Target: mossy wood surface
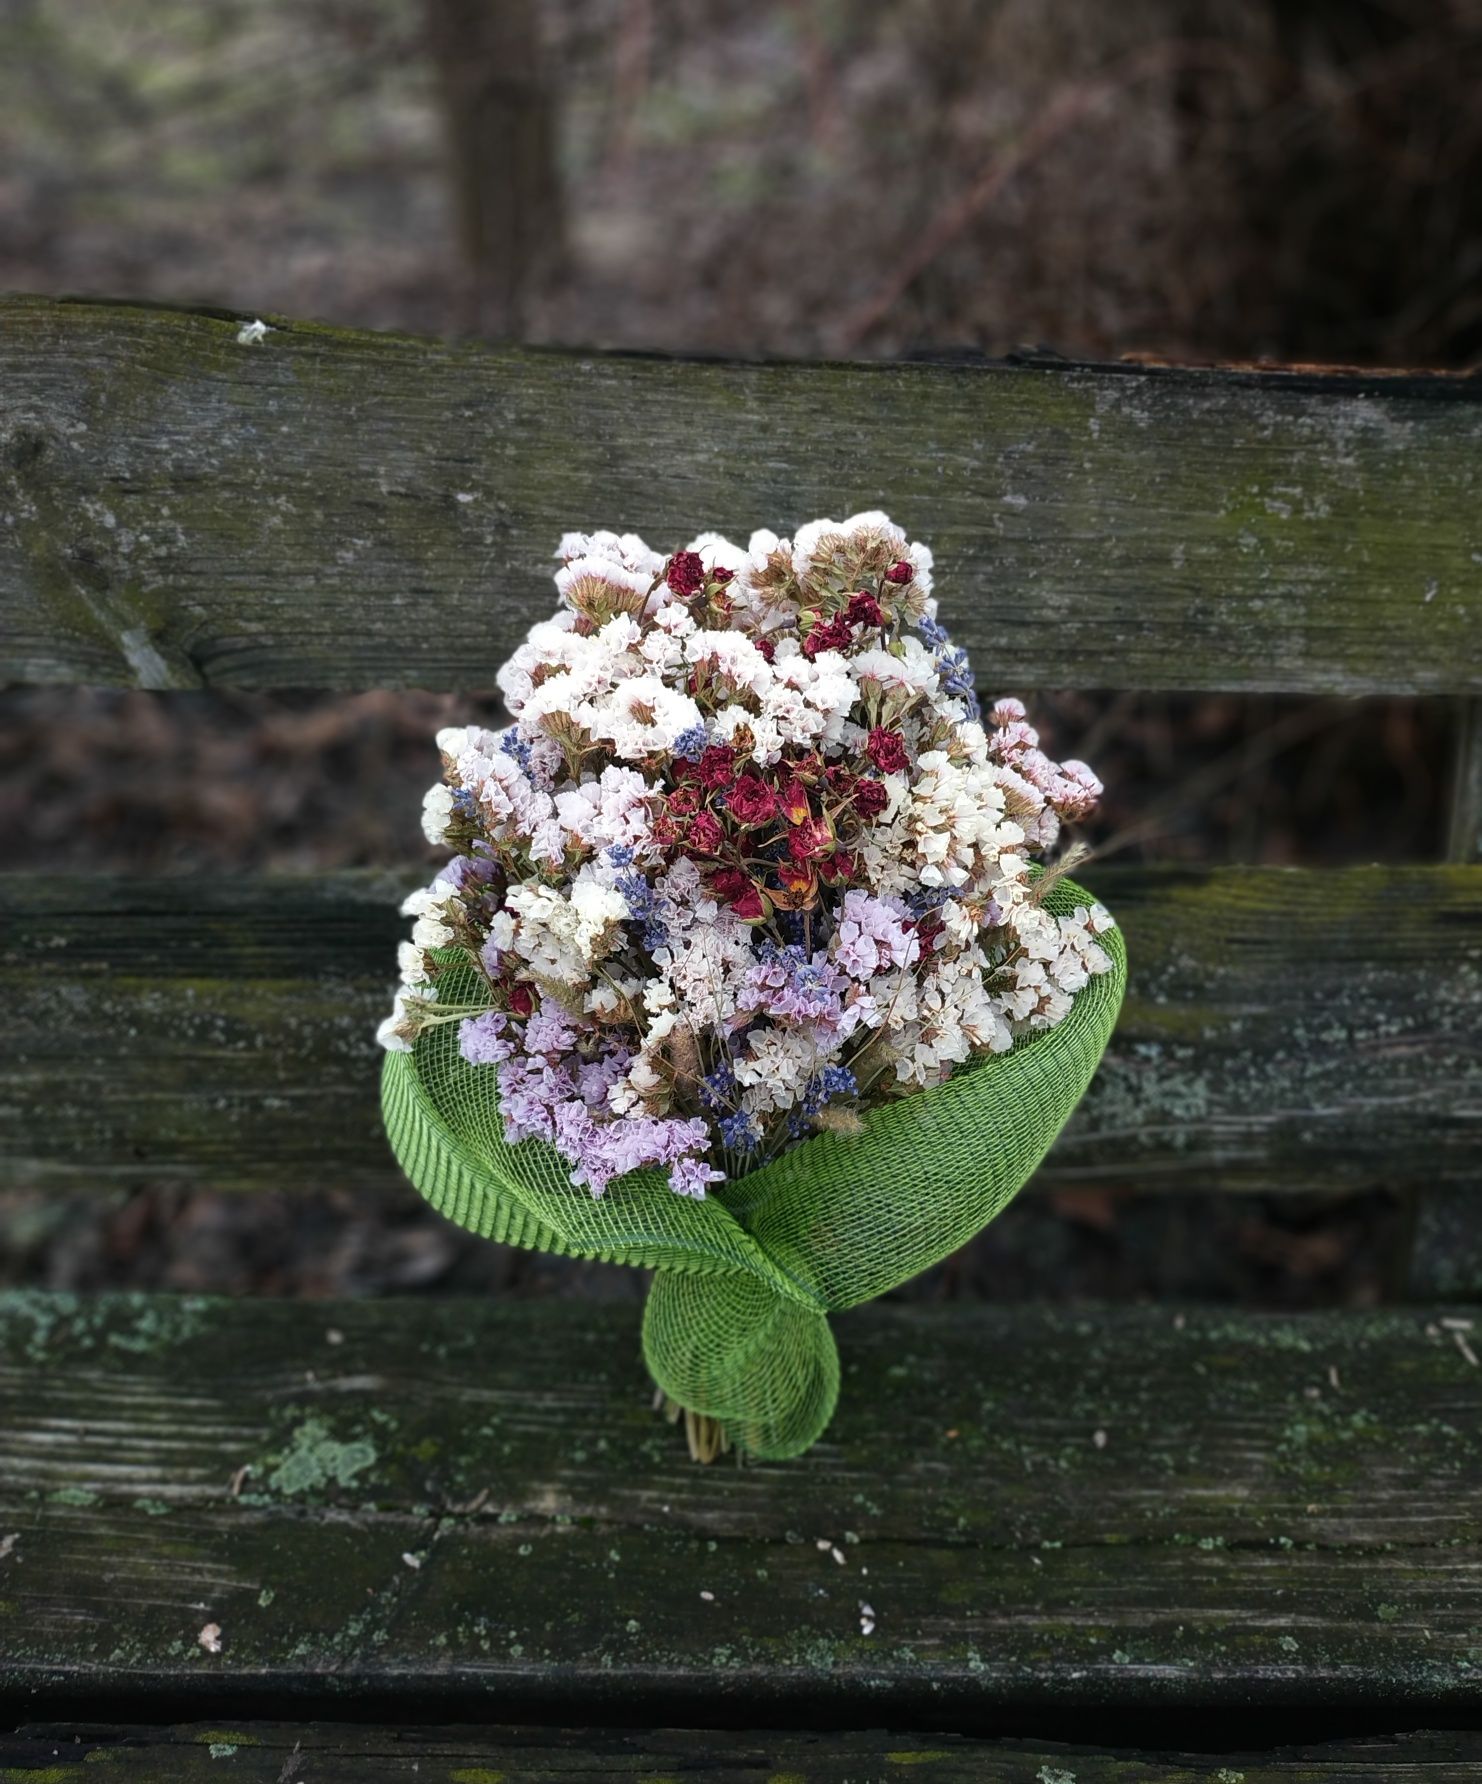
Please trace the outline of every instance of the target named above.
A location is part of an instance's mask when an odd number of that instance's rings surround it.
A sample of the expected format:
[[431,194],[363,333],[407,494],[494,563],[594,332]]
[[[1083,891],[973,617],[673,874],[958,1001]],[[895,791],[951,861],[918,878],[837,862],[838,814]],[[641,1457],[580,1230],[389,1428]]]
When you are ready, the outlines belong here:
[[839,1317],[843,1403],[826,1439],[796,1463],[699,1469],[649,1403],[634,1306],[428,1301],[257,1303],[114,1297],[78,1301],[16,1291],[0,1299],[0,1421],[8,1450],[0,1490],[0,1698],[11,1720],[90,1713],[127,1692],[133,1718],[274,1715],[326,1698],[394,1720],[415,1703],[421,1718],[768,1725],[770,1720],[1000,1730],[1072,1710],[1134,1715],[1141,1745],[1164,1712],[1367,1710],[1392,1727],[1476,1719],[1482,1708],[1482,1375],[1459,1315],[1419,1311],[1285,1316],[1146,1308],[1084,1311],[872,1308]]
[[547,1780],[631,1780],[633,1784],[674,1784],[693,1777],[711,1784],[1019,1784],[1475,1784],[1482,1775],[1482,1736],[1459,1732],[1418,1733],[1247,1753],[1100,1752],[1082,1747],[931,1733],[763,1730],[366,1727],[331,1723],[234,1722],[157,1728],[37,1723],[0,1737],[0,1784],[96,1784],[99,1778],[181,1784],[461,1784],[543,1784]]
[[526,626],[552,606],[548,553],[574,525],[628,527],[669,548],[702,526],[736,533],[879,505],[936,548],[949,620],[990,692],[1046,686],[1468,693],[1482,690],[1482,379],[1227,372],[1022,364],[766,365],[450,345],[279,319],[258,344],[239,344],[240,317],[21,297],[0,305],[0,678],[149,686],[486,687]]
[[[1482,869],[1451,866],[1318,871],[1092,868],[1085,878],[1125,924],[1131,961],[1130,991],[1113,1047],[1045,1170],[1045,1181],[1103,1181],[1158,1188],[1299,1188],[1453,1184],[1474,1189],[1482,1156],[1482,1058],[1476,1045],[1482,964]],[[396,943],[407,927],[396,902],[417,874],[353,873],[307,877],[134,880],[50,875],[0,877],[0,978],[9,1032],[0,1056],[0,1174],[11,1183],[82,1187],[177,1180],[251,1189],[399,1183],[380,1127],[374,1026],[389,1005]]]

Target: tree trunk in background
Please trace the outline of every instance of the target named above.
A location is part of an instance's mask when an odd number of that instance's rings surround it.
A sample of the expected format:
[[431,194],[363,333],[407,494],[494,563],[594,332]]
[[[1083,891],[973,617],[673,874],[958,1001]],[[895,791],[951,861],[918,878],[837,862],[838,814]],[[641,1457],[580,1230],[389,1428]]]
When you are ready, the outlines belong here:
[[445,101],[457,222],[468,284],[465,311],[467,326],[475,332],[517,337],[528,327],[531,304],[559,266],[562,253],[562,205],[556,153],[556,109],[542,54],[538,0],[426,0],[429,43],[438,71]]

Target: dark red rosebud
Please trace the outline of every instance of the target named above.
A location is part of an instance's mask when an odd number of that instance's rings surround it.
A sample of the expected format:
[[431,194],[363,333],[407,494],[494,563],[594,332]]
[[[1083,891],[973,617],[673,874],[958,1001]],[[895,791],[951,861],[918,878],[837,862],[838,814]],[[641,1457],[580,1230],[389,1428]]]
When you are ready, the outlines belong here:
[[869,777],[861,777],[855,786],[853,794],[854,808],[861,817],[868,819],[879,815],[885,808],[888,802],[888,793],[881,782]]
[[835,763],[828,766],[825,777],[831,791],[845,798],[849,797],[854,785],[855,778],[851,770],[842,763]]
[[847,647],[853,639],[849,623],[840,615],[836,615],[832,619],[814,624],[803,644],[804,654],[811,660],[826,649],[842,650]]
[[897,560],[885,573],[885,579],[894,585],[903,585],[908,583],[914,578],[914,568],[908,560]]
[[793,778],[779,792],[779,803],[782,814],[790,825],[799,825],[811,817],[811,808],[806,788],[797,780]]
[[729,787],[736,777],[735,752],[729,745],[712,745],[703,752],[696,765],[697,778],[706,788],[715,789]]
[[844,618],[849,624],[880,628],[884,623],[884,614],[877,599],[871,593],[861,590],[852,594],[843,613]]
[[776,647],[774,642],[770,637],[760,636],[753,640],[755,647],[768,663],[775,662]]
[[788,851],[791,859],[797,862],[805,862],[832,852],[836,843],[828,824],[815,819],[809,819],[794,827],[788,837]]
[[775,816],[777,807],[776,795],[770,786],[756,775],[743,773],[735,782],[726,797],[727,808],[738,823],[748,827],[764,824]]
[[681,599],[690,598],[704,586],[705,574],[703,562],[699,554],[691,551],[682,551],[674,554],[667,565],[665,579],[670,590]]
[[718,820],[709,811],[701,811],[691,819],[683,832],[683,842],[686,852],[715,855],[723,845],[724,834]]
[[661,846],[666,846],[678,841],[678,830],[674,821],[665,812],[660,812],[654,819],[651,830],[652,839]]
[[535,1002],[533,990],[527,983],[517,983],[510,991],[510,1009],[520,1017],[529,1017],[534,1010]]
[[748,875],[738,868],[725,868],[719,870],[712,875],[711,886],[717,896],[728,901],[733,901],[744,896],[751,887],[752,883]]
[[733,579],[735,572],[731,569],[717,566],[711,573],[714,580],[719,586],[725,586]]
[[899,732],[876,726],[869,734],[866,746],[866,752],[874,766],[883,773],[895,773],[905,771],[910,763],[904,739]]
[[744,921],[755,922],[764,920],[769,913],[769,905],[757,887],[751,884],[743,895],[731,901],[730,907],[734,915]]
[[816,752],[811,752],[796,760],[792,769],[793,776],[807,785],[813,785],[825,780],[827,773],[827,768],[822,757]]
[[844,883],[855,877],[858,869],[857,858],[849,851],[840,849],[835,851],[822,866],[821,871],[824,878],[832,884]]
[[690,818],[700,810],[701,803],[700,794],[693,785],[685,785],[669,794],[666,803],[666,809],[671,818]]
[[944,922],[937,912],[929,912],[920,919],[916,927],[916,932],[922,954],[932,952],[936,940],[944,931]]

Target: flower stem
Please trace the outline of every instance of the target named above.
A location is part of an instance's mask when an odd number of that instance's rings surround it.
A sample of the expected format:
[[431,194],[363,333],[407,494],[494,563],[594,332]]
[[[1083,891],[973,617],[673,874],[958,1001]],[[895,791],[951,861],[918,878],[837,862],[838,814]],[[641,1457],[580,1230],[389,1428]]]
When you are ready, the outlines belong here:
[[723,1424],[714,1418],[684,1407],[660,1390],[655,1395],[655,1405],[672,1425],[683,1419],[688,1449],[692,1461],[707,1465],[730,1451],[732,1446]]

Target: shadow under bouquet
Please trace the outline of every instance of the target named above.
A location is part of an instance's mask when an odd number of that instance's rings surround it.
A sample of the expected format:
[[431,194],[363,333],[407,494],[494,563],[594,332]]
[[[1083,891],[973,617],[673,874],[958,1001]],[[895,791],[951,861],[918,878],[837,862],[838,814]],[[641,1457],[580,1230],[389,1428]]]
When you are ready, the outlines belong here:
[[568,534],[559,547],[559,612],[533,629],[498,678],[512,721],[507,729],[453,728],[438,734],[444,777],[426,797],[425,832],[454,857],[404,908],[415,920],[393,1013],[382,1026],[384,1119],[396,1156],[417,1190],[450,1219],[500,1242],[654,1269],[642,1333],[647,1368],[701,1460],[730,1445],[763,1459],[796,1456],[820,1437],[839,1397],[839,1362],[827,1315],[884,1293],[963,1245],[1028,1179],[1087,1086],[1115,1021],[1126,975],[1123,942],[1108,913],[1042,857],[1094,806],[1102,788],[1084,763],[1050,761],[1016,699],[980,712],[966,659],[937,621],[929,553],[879,512],[806,525],[790,540],[758,531],[744,550],[713,533],[664,558],[634,536]]

